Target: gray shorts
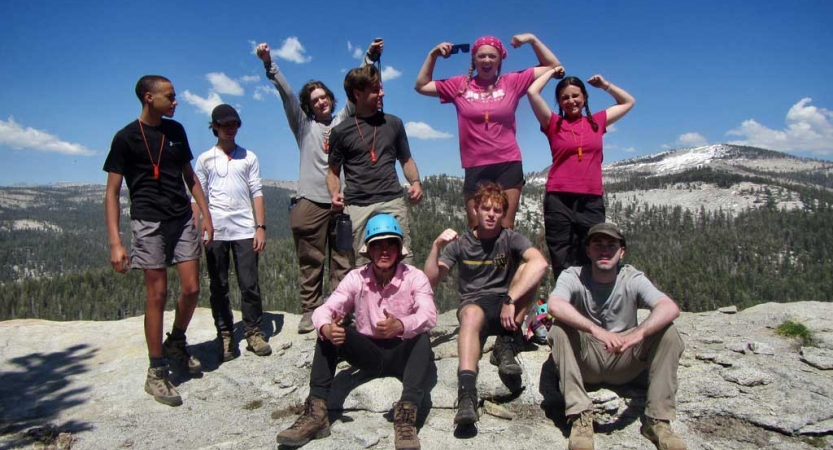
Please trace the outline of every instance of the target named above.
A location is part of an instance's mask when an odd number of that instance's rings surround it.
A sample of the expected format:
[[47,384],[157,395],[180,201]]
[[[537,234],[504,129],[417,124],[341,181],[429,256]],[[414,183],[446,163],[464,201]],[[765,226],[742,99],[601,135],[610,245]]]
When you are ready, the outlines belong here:
[[168,267],[182,262],[199,259],[201,255],[201,247],[199,238],[191,216],[183,219],[174,219],[161,222],[157,222],[138,220],[131,220],[132,238],[130,257],[130,268],[135,269],[159,269]]

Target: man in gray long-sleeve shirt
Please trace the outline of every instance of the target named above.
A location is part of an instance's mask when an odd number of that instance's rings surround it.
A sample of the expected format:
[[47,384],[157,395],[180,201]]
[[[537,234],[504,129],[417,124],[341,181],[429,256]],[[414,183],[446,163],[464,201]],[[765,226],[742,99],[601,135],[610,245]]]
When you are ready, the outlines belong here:
[[[300,151],[300,169],[297,193],[290,210],[290,221],[300,268],[300,293],[303,316],[298,326],[298,333],[306,333],[313,330],[311,316],[314,309],[323,303],[324,264],[329,252],[329,283],[331,292],[351,268],[350,252],[338,251],[335,244],[335,219],[341,211],[331,208],[331,197],[326,185],[326,176],[329,170],[328,159],[330,130],[354,112],[355,106],[350,103],[334,114],[336,103],[333,93],[321,81],[310,81],[303,86],[297,98],[283,74],[272,59],[268,44],[260,43],[256,50],[258,57],[263,61],[267,77],[273,83],[280,95],[289,126],[295,137]],[[370,44],[362,64],[370,64],[382,51],[384,42],[379,41]]]

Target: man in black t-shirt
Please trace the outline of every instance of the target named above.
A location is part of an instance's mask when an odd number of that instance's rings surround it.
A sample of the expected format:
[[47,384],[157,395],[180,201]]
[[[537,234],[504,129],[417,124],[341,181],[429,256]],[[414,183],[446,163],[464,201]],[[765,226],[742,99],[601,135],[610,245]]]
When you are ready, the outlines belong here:
[[487,183],[480,186],[474,195],[475,209],[478,226],[460,236],[453,229],[447,229],[435,239],[423,270],[435,288],[454,266],[458,266],[458,288],[462,300],[457,314],[460,325],[458,340],[459,367],[458,372],[458,410],[453,422],[459,425],[469,425],[478,421],[476,379],[483,341],[490,335],[498,335],[490,361],[499,367],[499,373],[504,376],[519,376],[523,370],[515,359],[520,337],[520,327],[548,266],[546,259],[530,242],[527,238],[511,229],[505,229],[500,225],[509,202],[500,185]]
[[[168,361],[175,363],[175,367],[192,375],[201,373],[202,365],[186,348],[186,331],[199,297],[199,269],[200,247],[185,186],[189,188],[204,218],[202,225],[207,245],[213,238],[214,230],[204,194],[189,163],[193,158],[184,129],[179,123],[163,117],[173,117],[177,103],[174,88],[168,79],[155,75],[142,76],[136,86],[136,94],[142,104],[142,111],[138,119],[116,133],[103,168],[108,174],[105,198],[105,213],[110,245],[110,261],[116,272],[125,273],[130,268],[143,270],[146,287],[145,333],[150,361],[144,390],[158,402],[175,407],[183,403],[180,395],[168,380]],[[167,298],[167,267],[176,264],[180,280],[180,296],[177,303],[173,328],[163,344],[162,339],[164,310]],[[119,230],[120,208],[120,192],[123,178],[129,189],[132,242],[129,258],[122,243]]]
[[[407,191],[409,203],[417,205],[423,196],[417,165],[411,155],[405,130],[400,118],[380,111],[383,93],[379,70],[373,64],[350,70],[344,80],[345,91],[350,101],[355,104],[355,114],[334,127],[330,137],[329,172],[327,176],[327,185],[332,197],[332,208],[343,209],[351,217],[353,229],[353,248],[356,259],[355,265],[366,264],[367,260],[359,255],[359,250],[363,244],[366,221],[375,214],[390,213],[397,219],[404,234],[404,244],[407,249],[410,245],[409,223],[406,206],[394,163],[399,161],[410,186]],[[339,177],[343,167],[345,175],[346,187],[342,194]]]

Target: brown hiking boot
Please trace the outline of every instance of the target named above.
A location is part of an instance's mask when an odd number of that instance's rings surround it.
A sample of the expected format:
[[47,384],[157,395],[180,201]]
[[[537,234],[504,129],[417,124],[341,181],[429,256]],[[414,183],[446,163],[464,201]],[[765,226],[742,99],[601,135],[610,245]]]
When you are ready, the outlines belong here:
[[202,373],[202,364],[197,358],[191,355],[187,348],[187,344],[185,339],[172,339],[170,333],[167,333],[167,337],[163,343],[163,349],[162,347],[163,356],[167,359],[169,363],[173,363],[174,368],[181,371],[186,371],[191,375],[198,375]]
[[490,363],[498,367],[499,373],[503,375],[518,375],[522,374],[522,368],[515,358],[516,352],[513,344],[505,342],[503,342],[500,336],[498,336],[490,357]]
[[646,416],[641,427],[641,433],[656,446],[658,450],[686,450],[686,444],[671,428],[669,422],[652,418]]
[[458,391],[457,408],[457,412],[452,422],[456,425],[471,425],[475,423],[479,420],[479,416],[477,412],[478,400],[478,396],[476,390],[472,392],[468,392],[461,387]]
[[594,414],[592,410],[588,410],[572,417],[572,426],[569,438],[568,450],[594,450],[594,433],[593,426]]
[[152,367],[148,369],[145,387],[145,391],[154,397],[157,402],[170,406],[180,406],[182,402],[181,396],[173,386],[168,379],[168,375],[169,367],[166,365],[158,367]]
[[330,435],[330,426],[328,418],[328,412],[327,403],[325,400],[309,396],[306,401],[304,411],[300,417],[288,428],[280,432],[276,438],[278,444],[293,447],[298,447],[304,445],[313,439],[319,439]]
[[251,351],[258,356],[269,356],[272,352],[272,348],[265,340],[262,334],[259,330],[247,331],[245,336],[248,344],[247,350]]
[[312,321],[312,311],[308,312],[304,312],[300,321],[298,325],[298,330],[297,330],[299,334],[305,334],[314,331],[314,325]]
[[394,442],[396,450],[418,450],[421,448],[417,433],[416,422],[418,409],[416,405],[410,402],[401,401],[394,404],[394,431],[395,433]]
[[219,336],[221,347],[220,355],[223,362],[227,362],[237,358],[240,354],[239,347],[237,341],[235,340],[232,332],[222,331]]

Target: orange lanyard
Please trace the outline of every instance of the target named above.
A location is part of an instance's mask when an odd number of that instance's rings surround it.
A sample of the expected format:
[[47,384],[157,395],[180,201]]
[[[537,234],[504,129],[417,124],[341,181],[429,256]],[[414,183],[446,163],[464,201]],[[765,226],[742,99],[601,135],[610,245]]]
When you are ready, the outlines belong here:
[[[577,157],[578,161],[583,161],[583,123],[584,125],[583,116],[580,120],[580,141],[577,145]],[[576,137],[574,132],[571,127],[570,131],[573,138],[574,144],[576,144]]]
[[371,162],[376,164],[377,159],[375,149],[377,130],[377,126],[374,126],[374,130],[373,137],[372,146],[368,146],[364,138],[361,130],[356,115],[354,117],[355,124],[361,139],[365,146],[369,148],[371,156]]
[[154,180],[159,180],[160,176],[160,169],[161,159],[163,152],[165,137],[164,133],[162,134],[162,138],[158,155],[157,161],[155,164],[153,161],[152,155],[148,144],[141,120],[138,120],[140,128],[150,161],[153,167],[153,176]]

